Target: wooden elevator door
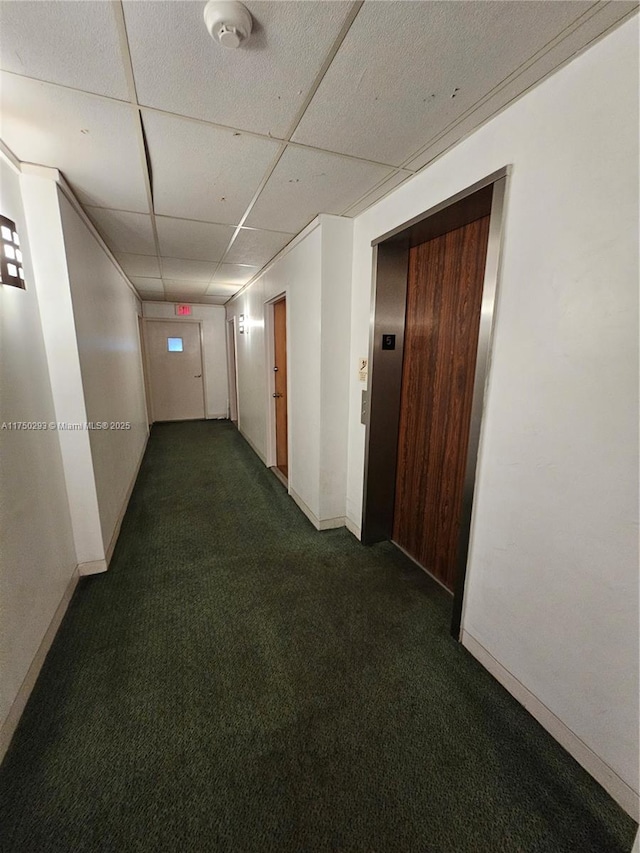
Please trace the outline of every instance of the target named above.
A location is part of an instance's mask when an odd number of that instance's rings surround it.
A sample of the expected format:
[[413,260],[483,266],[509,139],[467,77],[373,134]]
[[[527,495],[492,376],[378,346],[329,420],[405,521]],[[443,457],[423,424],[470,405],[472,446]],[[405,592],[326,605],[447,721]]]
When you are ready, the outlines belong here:
[[410,249],[395,498],[393,540],[449,589],[453,590],[473,392],[473,388],[490,217],[483,217]]

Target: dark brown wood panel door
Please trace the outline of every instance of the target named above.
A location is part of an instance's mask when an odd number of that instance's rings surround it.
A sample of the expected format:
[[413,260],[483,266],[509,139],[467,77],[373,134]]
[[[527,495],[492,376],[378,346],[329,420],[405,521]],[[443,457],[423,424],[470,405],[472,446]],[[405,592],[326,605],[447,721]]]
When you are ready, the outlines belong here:
[[410,249],[393,535],[393,540],[447,587],[453,591],[463,490],[489,226],[489,215]]
[[286,298],[274,303],[274,335],[275,407],[276,445],[276,466],[288,479],[288,450],[287,427],[287,361],[286,338]]

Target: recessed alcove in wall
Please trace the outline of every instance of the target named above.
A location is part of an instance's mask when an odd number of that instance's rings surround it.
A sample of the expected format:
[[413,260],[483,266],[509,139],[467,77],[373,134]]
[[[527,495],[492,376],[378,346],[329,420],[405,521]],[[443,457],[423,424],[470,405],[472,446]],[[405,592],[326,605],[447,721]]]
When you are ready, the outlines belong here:
[[[507,171],[506,167],[374,241],[374,303],[370,335],[370,382],[365,403],[366,445],[362,539],[366,544],[389,538],[455,596],[452,633],[459,636],[482,413],[492,329]],[[407,378],[408,358],[437,358],[434,351],[426,352],[424,338],[442,336],[428,326],[446,320],[426,314],[414,318],[415,302],[407,299],[411,287],[428,286],[416,281],[416,263],[430,274],[435,303],[442,302],[438,289],[473,274],[476,282],[467,292],[475,301],[473,312],[465,311],[465,322],[470,324],[465,357],[452,349],[450,361],[460,360],[460,369],[454,366],[442,382],[442,369],[414,371],[414,379]],[[440,254],[415,261],[416,251],[454,233],[458,235],[459,255],[451,258],[442,243]],[[420,525],[430,525],[434,536],[442,538],[442,549],[412,546],[421,537]],[[425,442],[413,460],[401,462],[403,445]],[[427,440],[420,431],[438,408],[441,422],[432,425],[431,437]],[[414,479],[412,489],[405,488],[402,464]],[[431,376],[429,387],[416,383],[416,378]],[[409,545],[403,539],[402,531],[413,530]],[[460,323],[459,316],[450,314],[446,323]],[[443,461],[434,468],[432,456],[437,453]],[[399,513],[412,514],[399,525]],[[421,411],[419,417],[407,412],[409,407]],[[429,506],[442,489],[429,517]],[[446,572],[440,571],[440,563],[449,562]],[[439,262],[442,268],[428,270]],[[453,333],[450,340],[462,340]],[[445,476],[450,482],[442,486]]]

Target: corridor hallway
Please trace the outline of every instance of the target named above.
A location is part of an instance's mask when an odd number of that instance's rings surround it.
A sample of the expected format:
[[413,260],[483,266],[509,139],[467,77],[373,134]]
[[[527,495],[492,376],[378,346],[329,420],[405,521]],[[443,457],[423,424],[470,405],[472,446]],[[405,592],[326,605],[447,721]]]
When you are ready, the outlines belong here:
[[402,851],[599,853],[631,850],[635,824],[526,712],[449,635],[450,599],[388,543],[365,549],[344,528],[317,533],[229,422],[202,421],[154,426],[109,572],[82,579],[41,673],[0,774],[0,848],[5,853],[139,851],[264,853],[268,851]]

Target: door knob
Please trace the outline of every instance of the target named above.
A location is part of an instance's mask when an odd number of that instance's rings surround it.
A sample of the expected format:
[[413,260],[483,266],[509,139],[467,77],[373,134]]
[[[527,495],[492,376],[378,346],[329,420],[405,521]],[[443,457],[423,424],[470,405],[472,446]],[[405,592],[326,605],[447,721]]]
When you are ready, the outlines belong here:
[[282,397],[282,394],[280,393],[274,393],[272,396],[275,398]]
[[275,371],[273,372],[278,372],[278,367],[276,366],[274,366],[273,370]]
[[193,378],[201,378],[202,376],[202,374],[198,374],[193,376],[195,377]]

